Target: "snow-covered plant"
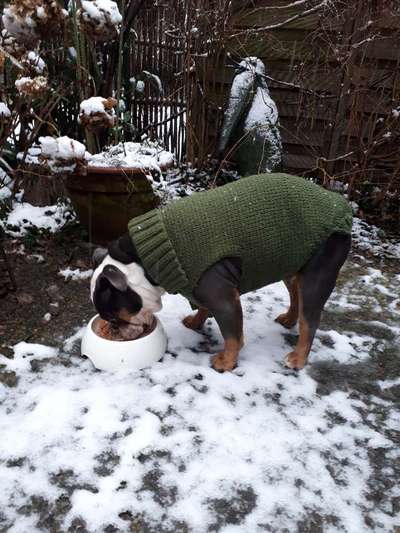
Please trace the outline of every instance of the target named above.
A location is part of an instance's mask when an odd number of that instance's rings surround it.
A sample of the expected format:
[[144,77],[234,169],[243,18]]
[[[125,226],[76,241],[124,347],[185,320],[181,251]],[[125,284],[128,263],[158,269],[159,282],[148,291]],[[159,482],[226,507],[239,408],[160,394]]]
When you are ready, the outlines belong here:
[[118,7],[117,3],[112,0],[82,0],[81,7],[78,11],[79,22],[82,31],[92,39],[99,42],[105,42],[114,39],[118,34],[119,30],[119,26],[122,21],[122,17]]
[[28,11],[25,12],[25,2],[22,0],[21,5],[12,4],[8,7],[4,9],[2,20],[5,30],[16,40],[21,43],[28,45],[35,45],[38,40],[38,36],[35,30],[35,23]]
[[145,70],[143,70],[141,75],[143,80],[148,81],[155,87],[159,95],[163,95],[163,86],[160,77],[153,73]]
[[0,168],[0,204],[2,203],[1,202],[6,200],[11,196],[12,180],[5,171]]
[[5,29],[3,29],[0,34],[0,46],[9,54],[13,57],[18,59],[24,54],[26,50],[25,46],[12,35]]
[[29,165],[40,165],[41,163],[39,159],[39,157],[41,153],[41,149],[39,145],[35,143],[27,150],[27,153],[25,157],[23,153],[19,153],[16,157],[20,160],[22,160],[24,156],[24,162]]
[[11,117],[11,112],[9,108],[6,103],[2,102],[0,102],[0,127],[2,123],[7,122]]
[[86,160],[87,156],[86,147],[81,143],[66,136],[55,138],[47,136],[48,137],[40,137],[39,142],[41,150],[40,158],[45,161],[51,170],[56,173],[66,173],[73,172],[86,165]]
[[[6,4],[0,15],[0,78],[6,82],[4,92],[0,87],[0,102],[6,93],[8,102],[12,102],[12,114],[5,103],[0,105],[0,149],[4,163],[0,159],[0,166],[9,165],[20,181],[18,186],[25,190],[26,197],[34,190],[33,198],[41,198],[41,190],[47,187],[46,180],[36,178],[81,171],[86,164],[84,142],[89,152],[99,153],[109,144],[140,139],[143,131],[138,132],[130,100],[135,92],[128,81],[132,74],[129,57],[134,41],[134,19],[129,10],[131,0],[122,3],[112,0],[5,0]],[[137,91],[143,91],[151,85],[160,95],[162,91],[161,80],[149,71],[144,71],[138,75]],[[57,138],[39,137],[47,134],[61,136]],[[124,33],[120,33],[124,14]],[[146,158],[141,152],[139,157]]]
[[134,92],[141,95],[145,92],[146,82],[149,82],[156,90],[158,95],[163,95],[163,86],[160,78],[155,74],[145,70],[143,70],[140,74],[135,77],[131,77],[129,80],[130,83]]
[[9,6],[5,8],[2,19],[3,25],[7,32],[19,42],[32,47],[39,42],[40,37],[48,37],[51,35],[56,35],[62,27],[67,16],[67,11],[63,9],[57,0],[15,0]]
[[114,126],[116,122],[116,117],[114,109],[118,101],[111,97],[106,99],[101,97],[92,97],[80,103],[80,109],[79,120],[82,125],[91,131],[97,132]]
[[34,76],[43,75],[46,69],[46,64],[42,58],[34,51],[28,51],[21,59],[21,63],[28,72]]
[[222,155],[228,147],[234,152],[239,172],[244,175],[269,172],[277,168],[281,161],[282,147],[278,123],[278,112],[277,107],[270,95],[268,86],[265,77],[265,64],[256,57],[247,57],[240,62],[232,84],[228,104],[226,108],[219,144],[219,150]]
[[74,172],[78,172],[86,167],[88,155],[86,151],[86,147],[81,143],[66,136],[58,137],[53,137],[48,136],[39,138],[39,143],[32,145],[23,159],[23,154],[19,154],[19,158],[24,160],[23,165],[25,169],[30,167],[33,173],[41,175],[49,174],[64,175]]
[[143,94],[145,90],[145,82],[141,80],[138,80],[135,84],[135,91],[140,94]]
[[30,97],[34,99],[42,97],[47,93],[48,89],[48,81],[46,77],[42,76],[37,76],[33,78],[29,77],[22,77],[16,80],[15,85],[19,93]]

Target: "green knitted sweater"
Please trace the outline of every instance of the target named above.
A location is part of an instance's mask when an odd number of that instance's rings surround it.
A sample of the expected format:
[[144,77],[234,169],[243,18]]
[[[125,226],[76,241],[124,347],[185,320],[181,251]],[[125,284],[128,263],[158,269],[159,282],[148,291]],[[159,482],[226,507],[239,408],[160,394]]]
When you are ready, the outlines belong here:
[[352,215],[349,204],[339,194],[330,192],[300,177],[277,173],[248,177],[209,191],[198,193],[132,219],[129,224],[130,236],[146,269],[165,290],[174,293],[178,292],[193,300],[192,291],[204,271],[223,257],[240,257],[242,261],[242,278],[240,290],[244,293],[283,279],[299,271],[317,249],[333,232],[351,233]]

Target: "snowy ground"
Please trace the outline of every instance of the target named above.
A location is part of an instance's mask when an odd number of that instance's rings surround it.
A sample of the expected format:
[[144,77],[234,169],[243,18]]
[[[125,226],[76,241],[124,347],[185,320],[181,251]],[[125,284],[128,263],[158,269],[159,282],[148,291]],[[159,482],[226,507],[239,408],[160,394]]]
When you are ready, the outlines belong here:
[[[78,355],[82,328],[65,332],[65,339],[52,347],[22,343],[15,345],[13,357],[0,356],[0,381],[0,531],[19,533],[42,531],[67,532],[208,532],[339,532],[360,533],[366,531],[395,532],[400,526],[400,434],[399,411],[400,385],[400,304],[398,263],[392,258],[400,252],[399,243],[383,244],[377,231],[357,222],[355,248],[329,304],[307,368],[298,374],[285,371],[280,363],[296,341],[296,331],[288,332],[272,321],[287,305],[287,293],[280,283],[243,297],[246,343],[236,372],[220,375],[209,367],[210,356],[223,345],[214,321],[209,319],[204,335],[189,331],[179,322],[191,309],[180,296],[166,296],[161,317],[169,338],[169,350],[164,360],[151,368],[126,375],[114,375],[95,371],[90,363]],[[80,276],[70,281],[82,292],[89,281]]]

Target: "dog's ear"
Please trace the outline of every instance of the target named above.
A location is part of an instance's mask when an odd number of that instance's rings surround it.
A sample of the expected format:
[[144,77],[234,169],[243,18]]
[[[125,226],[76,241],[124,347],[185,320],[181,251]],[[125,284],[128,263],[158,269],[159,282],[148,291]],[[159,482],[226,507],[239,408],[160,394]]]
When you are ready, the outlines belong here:
[[127,233],[120,237],[116,240],[111,242],[108,247],[108,252],[111,257],[116,260],[124,264],[129,264],[133,262],[140,264],[139,257],[131,239],[128,233]]
[[103,270],[101,276],[104,280],[104,278],[116,289],[122,292],[126,291],[128,287],[127,279],[124,273],[115,266],[113,265],[106,265]]
[[93,253],[92,259],[92,263],[96,269],[102,262],[107,255],[109,251],[105,248],[96,248]]

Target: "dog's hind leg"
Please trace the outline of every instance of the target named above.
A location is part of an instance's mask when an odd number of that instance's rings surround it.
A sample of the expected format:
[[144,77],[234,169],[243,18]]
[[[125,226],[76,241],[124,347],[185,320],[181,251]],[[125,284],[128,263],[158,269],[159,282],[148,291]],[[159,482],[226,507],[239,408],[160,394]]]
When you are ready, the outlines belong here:
[[299,313],[299,338],[295,349],[286,357],[285,365],[294,369],[300,369],[305,366],[316,331],[319,325],[322,312],[326,302],[334,289],[339,272],[349,252],[351,245],[351,239],[350,235],[334,233],[322,245],[318,251],[306,264],[300,272],[298,277]]
[[290,329],[296,325],[298,319],[299,311],[298,279],[298,276],[292,276],[294,277],[284,280],[284,282],[288,290],[290,297],[290,305],[288,311],[278,316],[275,321],[279,323],[286,328]]

